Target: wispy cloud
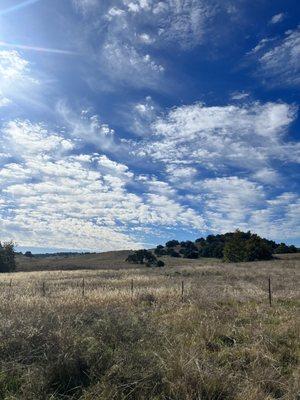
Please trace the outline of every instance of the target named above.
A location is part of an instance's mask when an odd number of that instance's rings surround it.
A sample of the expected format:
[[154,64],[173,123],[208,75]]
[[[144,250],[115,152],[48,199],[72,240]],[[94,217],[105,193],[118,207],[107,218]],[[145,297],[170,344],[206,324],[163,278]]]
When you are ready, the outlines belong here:
[[262,104],[253,102],[240,105],[231,105],[220,107],[207,107],[201,104],[196,104],[174,108],[166,115],[157,119],[152,125],[153,134],[144,141],[136,144],[135,155],[142,157],[146,156],[167,165],[198,166],[199,170],[214,171],[223,171],[230,168],[234,168],[244,171],[255,171],[259,169],[268,167],[270,163],[276,160],[289,161],[299,161],[299,146],[295,143],[284,142],[283,137],[288,127],[296,118],[297,110],[295,106],[282,103],[270,103]]
[[271,18],[270,23],[271,24],[275,24],[279,23],[283,21],[285,17],[285,14],[283,13],[279,13],[275,15]]
[[275,87],[280,86],[287,87],[300,86],[300,27],[286,32],[284,36],[279,39],[277,38],[262,39],[261,41],[251,52],[258,65],[256,76],[262,80],[267,85]]

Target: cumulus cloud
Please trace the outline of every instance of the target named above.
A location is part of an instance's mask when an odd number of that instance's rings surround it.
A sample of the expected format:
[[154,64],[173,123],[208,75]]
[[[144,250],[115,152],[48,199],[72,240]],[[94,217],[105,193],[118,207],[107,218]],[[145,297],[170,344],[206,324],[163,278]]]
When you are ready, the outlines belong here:
[[300,30],[299,27],[293,30],[287,31],[283,37],[279,39],[275,38],[268,39],[264,39],[252,50],[252,54],[254,54],[258,63],[257,76],[263,80],[267,84],[271,86],[286,86],[288,87],[299,86],[300,82]]

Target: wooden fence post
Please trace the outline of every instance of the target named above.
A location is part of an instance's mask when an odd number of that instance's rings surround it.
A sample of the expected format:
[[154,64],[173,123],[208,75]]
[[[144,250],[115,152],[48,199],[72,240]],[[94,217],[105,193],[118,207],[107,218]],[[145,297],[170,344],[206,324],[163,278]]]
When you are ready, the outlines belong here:
[[46,296],[46,292],[45,283],[43,280],[42,287],[42,294],[44,298]]
[[10,279],[9,286],[9,297],[11,297],[12,291],[12,279]]
[[268,285],[269,299],[269,304],[271,308],[272,305],[272,293],[271,282],[271,278],[269,275],[268,281]]
[[181,300],[184,301],[184,281],[182,281],[181,284]]
[[134,287],[134,282],[132,278],[131,283],[131,301],[133,301],[133,297]]
[[82,284],[82,295],[84,298],[85,294],[85,280],[83,277]]

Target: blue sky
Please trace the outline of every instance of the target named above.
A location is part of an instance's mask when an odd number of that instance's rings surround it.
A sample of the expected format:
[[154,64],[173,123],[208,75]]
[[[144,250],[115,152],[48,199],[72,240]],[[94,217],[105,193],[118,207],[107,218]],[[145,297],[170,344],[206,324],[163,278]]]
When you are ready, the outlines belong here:
[[274,240],[300,245],[299,132],[300,43],[299,10],[296,0],[279,1],[221,0],[26,0],[1,0],[0,8],[0,239],[5,240],[14,239],[21,249],[44,251],[59,249],[100,251],[130,248],[150,247],[170,239],[193,239],[212,233],[220,233],[236,229],[251,230]]

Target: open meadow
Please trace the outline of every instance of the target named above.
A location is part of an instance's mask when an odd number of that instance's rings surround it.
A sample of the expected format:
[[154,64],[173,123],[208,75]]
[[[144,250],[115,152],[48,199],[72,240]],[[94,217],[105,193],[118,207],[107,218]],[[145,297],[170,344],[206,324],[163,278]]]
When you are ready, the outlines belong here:
[[[18,258],[18,272],[0,275],[0,340],[0,400],[47,400],[70,399],[93,400],[268,400],[276,399],[299,400],[300,385],[298,360],[299,354],[299,292],[300,254],[281,255],[277,260],[246,263],[228,264],[212,260],[189,260],[165,258],[166,268],[152,268],[121,264],[125,254],[114,256],[120,258],[117,268],[96,256],[83,256],[59,260]],[[268,292],[269,280],[271,276],[272,301],[271,306]],[[67,265],[66,270],[58,270],[57,263]],[[83,270],[84,257],[91,268]],[[29,269],[47,269],[42,272]]]

